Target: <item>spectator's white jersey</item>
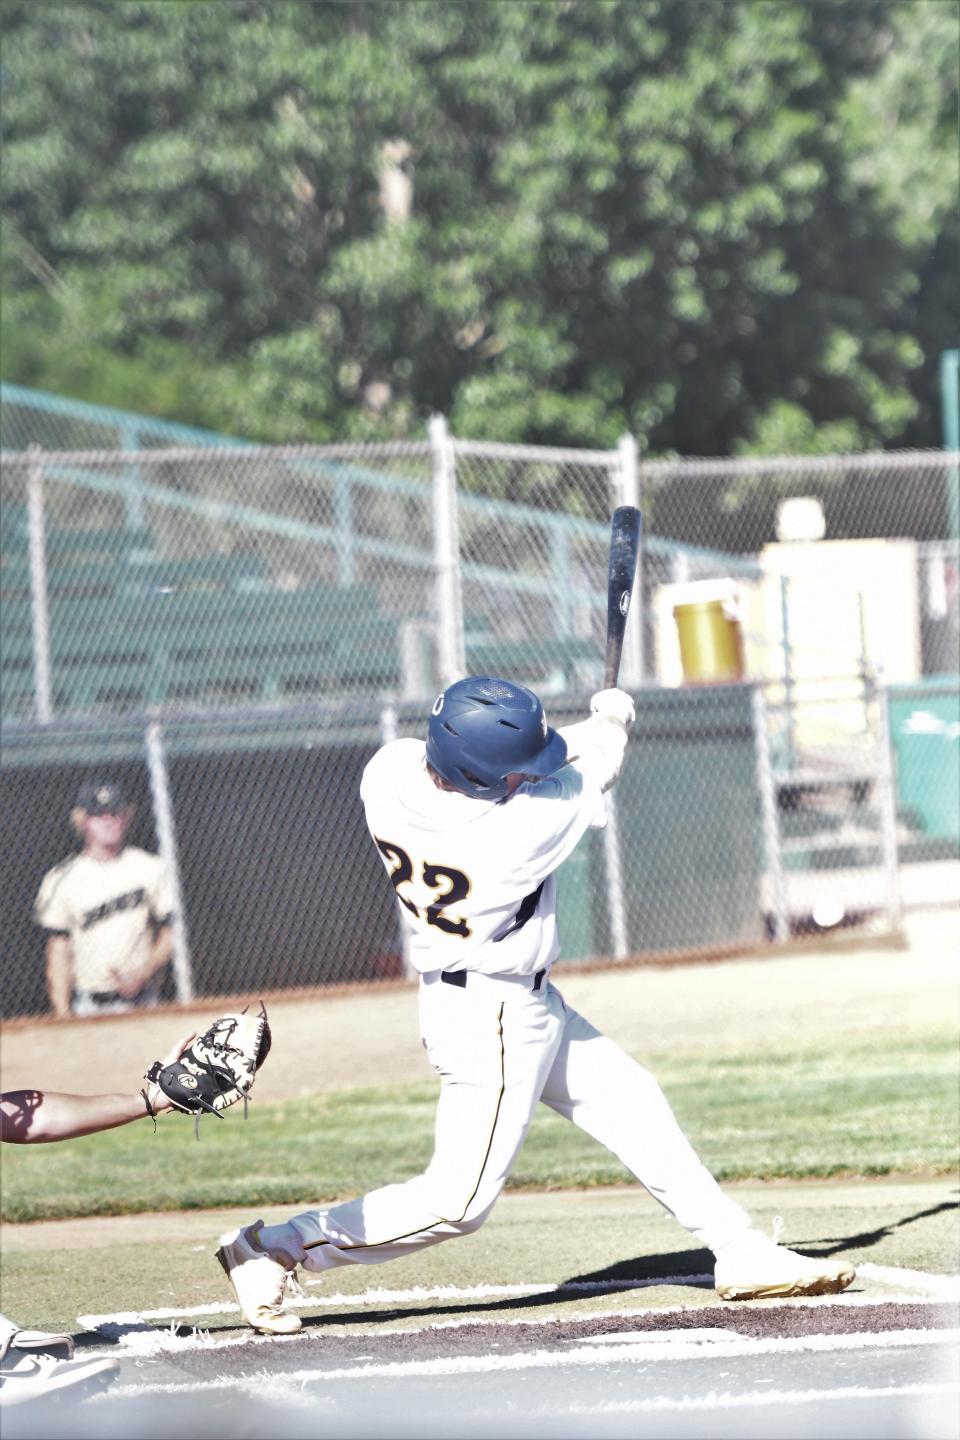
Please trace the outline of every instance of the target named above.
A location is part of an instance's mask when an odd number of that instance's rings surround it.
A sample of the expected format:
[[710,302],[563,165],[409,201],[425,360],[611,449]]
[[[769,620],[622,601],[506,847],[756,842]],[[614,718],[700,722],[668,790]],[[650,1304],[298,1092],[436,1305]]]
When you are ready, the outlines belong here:
[[34,919],[47,933],[69,936],[74,952],[74,987],[79,990],[112,991],[116,983],[113,969],[136,969],[147,960],[152,942],[151,926],[169,922],[172,911],[172,897],[165,865],[158,855],[127,845],[116,858],[98,859],[83,853],[72,856],[45,875],[36,900]]
[[523,785],[505,801],[487,801],[437,787],[426,767],[424,742],[401,738],[382,747],[364,770],[360,789],[368,826],[390,875],[410,934],[410,961],[422,973],[463,970],[494,974],[530,975],[552,964],[557,954],[555,873],[589,827],[601,827],[607,822],[600,775],[592,766],[570,763],[540,783]]

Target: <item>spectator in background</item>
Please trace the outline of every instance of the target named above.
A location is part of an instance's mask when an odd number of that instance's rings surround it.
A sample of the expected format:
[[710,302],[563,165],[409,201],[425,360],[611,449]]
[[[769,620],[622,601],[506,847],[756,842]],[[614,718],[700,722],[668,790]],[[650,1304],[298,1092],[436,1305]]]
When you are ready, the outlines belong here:
[[125,843],[134,812],[117,782],[106,778],[82,784],[70,821],[83,841],[83,849],[45,874],[35,903],[34,920],[46,933],[47,988],[52,1010],[57,1018],[121,1012],[158,1003],[163,972],[172,955],[172,900],[166,868],[159,856]]

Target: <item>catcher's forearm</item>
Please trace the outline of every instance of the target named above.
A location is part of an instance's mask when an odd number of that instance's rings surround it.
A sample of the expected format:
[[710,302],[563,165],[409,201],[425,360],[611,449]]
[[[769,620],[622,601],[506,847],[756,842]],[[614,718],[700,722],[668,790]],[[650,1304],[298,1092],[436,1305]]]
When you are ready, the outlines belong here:
[[[33,1090],[8,1091],[0,1095],[0,1140],[15,1143],[44,1143],[74,1138],[130,1123],[147,1116],[148,1112],[142,1092],[79,1095]],[[152,1107],[157,1110],[170,1108],[163,1096]]]

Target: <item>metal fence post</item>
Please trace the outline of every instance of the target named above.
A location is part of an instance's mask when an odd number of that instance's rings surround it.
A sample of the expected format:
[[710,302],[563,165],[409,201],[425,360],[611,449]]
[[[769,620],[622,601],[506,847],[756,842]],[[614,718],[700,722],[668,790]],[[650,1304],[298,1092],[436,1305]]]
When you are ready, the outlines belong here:
[[464,632],[462,606],[462,582],[459,559],[455,459],[445,416],[433,415],[429,423],[429,437],[432,450],[433,472],[433,510],[435,589],[438,632],[438,656],[441,686],[445,688],[465,674]]
[[[403,976],[407,979],[416,979],[419,973],[413,965],[410,956],[411,947],[409,929],[404,919],[399,896],[396,901],[397,922],[400,936]],[[381,745],[385,745],[394,741],[399,737],[398,716],[396,709],[390,704],[381,709],[379,725]]]
[[[952,349],[942,352],[940,359],[940,382],[943,447],[954,454],[954,459],[960,446],[960,350]],[[953,539],[960,537],[960,469],[955,463],[947,468],[945,476],[949,537]]]
[[863,734],[869,734],[869,710],[868,705],[871,680],[867,631],[865,598],[862,590],[856,593],[858,612],[858,618],[860,653],[859,660],[859,678],[863,703]]
[[788,768],[793,768],[795,761],[795,732],[793,664],[790,631],[789,596],[789,578],[783,574],[780,578],[780,599],[783,663],[783,685],[786,726],[786,763]]
[[551,558],[551,575],[554,588],[554,597],[555,613],[557,618],[556,633],[563,636],[568,636],[574,633],[574,609],[575,593],[570,570],[570,555],[569,532],[565,525],[554,525],[550,550]]
[[[129,529],[143,529],[146,525],[146,510],[142,474],[139,465],[129,466],[125,473],[127,485],[126,504],[126,524]],[[118,425],[118,447],[124,452],[133,452],[141,449],[139,420],[126,420]]]
[[[645,678],[645,653],[644,634],[645,628],[644,559],[644,531],[641,525],[641,536],[633,598],[628,616],[624,640],[621,672],[623,687],[629,689],[642,686]],[[626,434],[619,439],[617,453],[617,504],[641,508],[637,442],[632,435]]]
[[889,694],[886,684],[878,684],[876,688],[878,760],[877,767],[878,795],[881,837],[881,849],[886,883],[887,909],[892,928],[899,929],[902,923],[903,911],[897,838],[897,806],[895,770],[889,714]]
[[789,940],[789,926],[782,858],[776,789],[774,780],[766,701],[760,683],[753,686],[752,703],[757,783],[760,797],[765,874],[764,881],[764,901],[770,904],[774,939],[778,944]]
[[172,926],[174,942],[173,967],[177,999],[182,1003],[193,1000],[193,985],[192,968],[180,877],[174,821],[162,728],[155,720],[147,726],[145,738],[148,768],[159,852],[167,869],[173,904]]
[[31,446],[27,481],[28,499],[28,534],[35,706],[36,718],[39,724],[48,725],[53,718],[48,590],[47,580],[43,467],[39,447]]
[[333,483],[333,505],[336,540],[338,575],[338,583],[342,586],[349,586],[355,583],[356,571],[350,482],[342,466],[335,466],[334,470]]

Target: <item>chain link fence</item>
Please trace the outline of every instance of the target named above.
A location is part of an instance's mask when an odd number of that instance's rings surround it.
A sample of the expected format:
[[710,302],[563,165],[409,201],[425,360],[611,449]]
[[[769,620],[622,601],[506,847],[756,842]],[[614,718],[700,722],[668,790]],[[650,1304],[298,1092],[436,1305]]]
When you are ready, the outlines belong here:
[[46,1012],[44,938],[31,919],[42,876],[76,848],[68,820],[81,781],[107,777],[120,783],[137,809],[129,842],[161,853],[176,883],[176,955],[163,984],[165,1000],[402,978],[405,962],[393,895],[365,829],[357,792],[362,768],[377,745],[396,734],[421,735],[436,691],[461,673],[503,673],[539,691],[554,725],[580,718],[602,677],[609,514],[617,503],[641,504],[645,539],[621,675],[639,710],[607,830],[590,836],[562,870],[558,892],[565,962],[740,950],[844,925],[896,926],[903,905],[948,903],[960,894],[958,651],[957,455],[934,452],[764,460],[642,462],[629,438],[615,451],[561,450],[456,440],[437,418],[424,442],[328,447],[261,447],[4,386],[2,398],[2,766],[4,850],[5,1015]]

